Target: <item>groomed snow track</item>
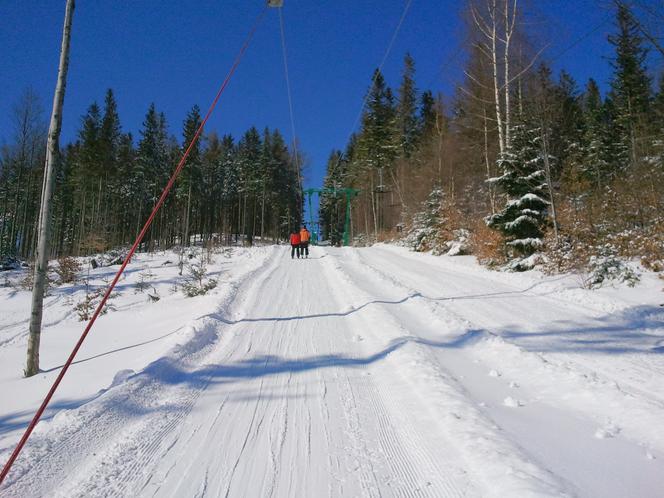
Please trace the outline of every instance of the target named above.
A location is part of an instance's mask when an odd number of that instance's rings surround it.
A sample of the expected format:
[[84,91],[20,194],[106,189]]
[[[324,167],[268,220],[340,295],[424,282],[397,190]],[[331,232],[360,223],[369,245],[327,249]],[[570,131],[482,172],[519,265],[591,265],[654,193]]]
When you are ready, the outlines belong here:
[[[2,497],[63,496],[254,497],[393,496],[402,497],[519,496],[656,496],[664,487],[664,432],[659,427],[664,410],[664,389],[650,381],[653,372],[664,372],[661,357],[644,350],[625,350],[627,341],[602,311],[531,288],[524,289],[444,258],[423,257],[388,247],[365,249],[312,248],[310,260],[292,260],[282,247],[228,293],[215,312],[196,318],[186,341],[139,373],[119,372],[112,387],[79,408],[63,411],[39,427],[0,492]],[[585,355],[571,339],[579,336],[597,350]],[[602,353],[598,346],[620,349],[620,354]]]

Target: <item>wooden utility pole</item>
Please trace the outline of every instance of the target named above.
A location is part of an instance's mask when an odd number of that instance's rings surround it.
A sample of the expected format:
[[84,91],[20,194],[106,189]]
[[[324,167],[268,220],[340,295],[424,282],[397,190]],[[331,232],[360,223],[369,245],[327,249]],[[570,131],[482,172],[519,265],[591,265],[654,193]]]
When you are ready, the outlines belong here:
[[59,138],[61,130],[62,113],[69,59],[70,38],[73,14],[75,7],[75,0],[67,0],[66,6],[58,74],[48,135],[44,175],[38,229],[38,238],[32,299],[27,356],[27,363],[25,371],[26,376],[35,375],[39,370],[39,352],[43,305],[48,266],[49,248],[50,205],[52,196],[55,172],[54,167],[59,154]]

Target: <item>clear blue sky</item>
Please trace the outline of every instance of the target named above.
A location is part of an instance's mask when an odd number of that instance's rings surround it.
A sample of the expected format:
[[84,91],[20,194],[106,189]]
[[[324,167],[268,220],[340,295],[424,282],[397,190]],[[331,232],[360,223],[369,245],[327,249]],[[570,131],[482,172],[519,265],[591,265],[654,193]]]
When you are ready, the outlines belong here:
[[[74,139],[82,115],[93,100],[102,103],[106,88],[114,88],[124,130],[137,134],[150,101],[167,115],[171,132],[180,138],[183,118],[194,103],[206,109],[255,18],[262,8],[263,0],[79,0],[74,17],[71,59],[63,122],[63,142]],[[320,185],[326,160],[332,148],[343,148],[359,109],[372,72],[381,60],[407,0],[339,0],[335,1],[285,0],[284,11],[297,134],[302,148],[309,160],[306,185]],[[3,27],[0,33],[0,142],[11,139],[10,110],[24,89],[31,85],[41,97],[48,116],[56,74],[65,0],[2,1],[0,11]],[[278,127],[290,141],[287,95],[280,46],[278,12],[270,11],[207,128],[237,136],[252,125]],[[414,0],[384,71],[390,85],[396,88],[404,54],[409,50],[416,60],[418,86],[452,95],[455,81],[461,79],[463,29],[459,11],[465,2],[458,0]],[[545,55],[552,59],[609,16],[605,0],[529,0],[535,11],[527,20],[538,34],[537,44],[548,45]],[[605,37],[611,26],[609,22],[553,62],[556,69],[565,68],[582,84],[592,75],[605,87],[610,72],[607,58],[612,54]]]

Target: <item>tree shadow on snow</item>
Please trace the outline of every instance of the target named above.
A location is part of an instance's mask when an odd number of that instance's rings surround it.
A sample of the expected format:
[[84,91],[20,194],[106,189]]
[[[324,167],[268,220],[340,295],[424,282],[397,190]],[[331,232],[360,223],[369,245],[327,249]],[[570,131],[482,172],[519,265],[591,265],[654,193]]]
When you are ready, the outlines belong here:
[[254,379],[287,373],[294,374],[315,370],[331,368],[361,368],[380,361],[410,343],[423,345],[428,347],[449,349],[460,348],[486,335],[485,331],[477,329],[468,331],[447,341],[434,341],[412,336],[403,336],[390,341],[385,347],[372,354],[364,356],[353,356],[341,354],[332,354],[295,358],[290,358],[274,355],[260,355],[240,361],[221,365],[211,365],[192,371],[187,371],[173,358],[163,358],[154,362],[137,376],[146,375],[164,384],[185,384],[198,385],[210,383],[230,383],[245,379]]
[[[235,320],[225,317],[219,313],[211,313],[197,318],[211,318],[229,325],[234,325],[242,323],[267,322],[276,322],[325,318],[345,317],[353,314],[373,305],[399,305],[415,299],[423,299],[433,301],[484,300],[482,299],[500,298],[523,295],[544,283],[545,282],[538,282],[522,290],[504,291],[489,293],[434,297],[425,295],[419,292],[413,292],[400,299],[375,299],[358,306],[351,307],[347,310],[338,312],[317,313],[304,315],[261,317],[247,317]],[[535,295],[532,297],[542,297],[548,293]]]
[[530,351],[568,353],[627,354],[633,353],[648,354],[664,354],[664,310],[657,306],[637,306],[616,314],[610,314],[581,323],[568,320],[560,320],[552,322],[549,328],[542,330],[520,330],[515,327],[510,327],[503,330],[493,331],[507,341]]

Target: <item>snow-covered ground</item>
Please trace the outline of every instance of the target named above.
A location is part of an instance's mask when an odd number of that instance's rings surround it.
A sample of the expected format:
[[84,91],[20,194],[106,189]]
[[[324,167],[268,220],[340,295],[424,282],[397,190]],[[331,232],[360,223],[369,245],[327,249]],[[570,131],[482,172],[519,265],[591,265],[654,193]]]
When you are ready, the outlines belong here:
[[[490,272],[478,266],[471,257],[433,257],[386,245],[363,249],[312,248],[310,260],[291,260],[285,246],[234,250],[229,258],[218,254],[208,270],[220,283],[210,294],[189,299],[173,289],[178,272],[176,255],[141,256],[133,261],[114,301],[115,309],[100,319],[0,492],[0,496],[227,496],[231,497],[406,496],[516,496],[655,497],[664,495],[664,300],[662,281],[647,273],[636,288],[579,289],[578,278]],[[0,287],[0,461],[6,460],[83,327],[72,307],[84,294],[80,285],[54,288],[48,298],[42,342],[42,374],[22,379],[30,293]],[[154,304],[134,286],[147,267],[154,274],[150,282],[162,298]],[[94,283],[109,279],[114,267],[90,272]]]

